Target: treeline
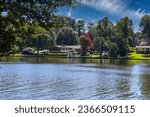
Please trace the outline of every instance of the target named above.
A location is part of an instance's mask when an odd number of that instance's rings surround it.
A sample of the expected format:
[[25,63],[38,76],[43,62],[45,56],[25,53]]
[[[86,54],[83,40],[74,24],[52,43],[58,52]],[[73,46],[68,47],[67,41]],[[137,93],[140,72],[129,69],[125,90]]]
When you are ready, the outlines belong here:
[[122,18],[117,21],[115,25],[108,19],[110,18],[105,17],[99,20],[97,24],[94,24],[90,22],[88,23],[82,20],[77,20],[64,16],[60,16],[54,15],[59,7],[71,5],[78,4],[75,0],[66,0],[66,2],[59,0],[55,1],[48,1],[45,3],[39,0],[35,1],[23,1],[17,0],[12,2],[8,0],[1,0],[2,5],[0,7],[0,54],[12,52],[18,52],[27,47],[32,47],[38,49],[36,50],[43,49],[48,49],[52,45],[75,45],[79,44],[82,45],[81,55],[85,56],[87,52],[98,53],[101,55],[103,52],[107,53],[111,56],[126,56],[129,50],[128,47],[134,47],[141,39],[150,40],[150,16],[148,15],[143,16],[140,23],[140,28],[141,32],[134,33],[133,29],[134,29],[132,20],[127,17]]
[[29,46],[36,47],[37,49],[41,46],[45,47],[45,49],[48,45],[53,43],[53,27],[62,27],[62,24],[59,23],[60,19],[60,17],[56,15],[56,12],[60,7],[65,6],[70,6],[78,4],[75,0],[24,0],[1,0],[0,3],[0,55],[5,54],[9,52],[11,50],[20,50],[25,47]]
[[55,44],[66,45],[70,45],[81,44],[82,46],[82,55],[86,55],[86,52],[93,52],[101,54],[104,53],[102,52],[109,53],[111,57],[118,56],[127,56],[128,52],[130,51],[128,47],[134,47],[139,43],[141,39],[144,39],[144,41],[150,41],[150,15],[146,15],[142,17],[140,24],[139,23],[141,32],[134,32],[134,28],[132,19],[129,19],[127,16],[118,20],[115,24],[115,25],[110,21],[108,17],[105,17],[99,20],[97,24],[94,24],[90,22],[88,23],[82,20],[77,20],[66,17],[61,18],[64,25],[58,32],[55,41],[56,39]]

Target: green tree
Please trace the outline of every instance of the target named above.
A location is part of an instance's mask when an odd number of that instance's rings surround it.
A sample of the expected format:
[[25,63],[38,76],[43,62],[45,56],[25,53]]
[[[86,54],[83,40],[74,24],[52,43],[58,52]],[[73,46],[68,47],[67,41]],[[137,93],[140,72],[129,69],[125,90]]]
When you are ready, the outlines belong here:
[[49,46],[54,44],[55,35],[54,35],[53,31],[50,30],[48,31],[44,28],[38,25],[38,23],[24,23],[22,27],[21,28],[22,32],[19,33],[22,34],[22,37],[17,37],[16,42],[17,43],[15,43],[18,48],[19,46],[20,51],[21,50],[27,47],[33,47],[37,49],[38,51],[40,47],[42,49],[47,49]]
[[[35,22],[42,27],[43,27],[48,30],[51,29],[51,28],[59,25],[59,20],[58,16],[54,15],[57,10],[57,8],[64,6],[69,5],[69,6],[77,3],[76,0],[63,0],[65,1],[59,0],[1,0],[0,3],[0,30],[4,32],[2,33],[4,34],[0,33],[0,40],[1,52],[5,52],[10,50],[12,46],[15,41],[15,37],[20,36],[21,33],[20,30],[21,29],[23,24],[26,23],[30,23]],[[10,41],[6,41],[6,36],[4,35],[7,35],[7,39]],[[14,29],[19,30],[17,31],[13,31]],[[9,26],[9,30],[8,32],[8,28]],[[7,16],[7,21],[6,19]],[[19,21],[19,26],[18,24]],[[2,47],[3,44],[3,49]],[[19,35],[16,35],[17,34]]]
[[87,25],[88,29],[88,31],[92,39],[94,39],[94,38],[96,35],[96,27],[97,29],[96,25],[92,24],[94,23],[89,22]]
[[84,33],[84,29],[85,23],[83,20],[78,20],[77,23],[77,27],[78,37],[79,37]]
[[140,25],[141,31],[144,38],[150,40],[150,15],[144,15],[141,20]]
[[77,25],[76,20],[69,17],[63,16],[59,16],[59,23],[61,28],[64,27],[69,27],[73,29],[75,31],[77,27]]
[[113,30],[113,23],[110,21],[109,20],[107,17],[104,17],[103,19],[99,21],[95,29],[95,31],[91,31],[95,33],[94,36],[94,43],[95,41],[94,46],[94,48],[98,53],[99,51],[100,57],[102,53],[104,50],[105,52],[110,50],[109,47],[111,45],[109,45],[111,42],[113,38],[114,31]]
[[56,43],[60,45],[73,45],[77,44],[77,38],[76,33],[73,29],[68,27],[65,27],[63,28],[59,31],[58,36],[56,40]]
[[11,23],[8,19],[8,17],[4,17],[0,16],[0,54],[4,54],[9,52],[9,51],[13,45],[15,40],[16,34],[15,36],[16,30],[16,26],[15,28],[14,24]]
[[140,32],[136,32],[135,35],[135,45],[139,45],[141,41],[141,40],[143,37],[142,38],[142,33]]
[[48,31],[38,25],[34,24],[32,24],[33,32],[29,38],[28,40],[27,38],[26,45],[27,43],[29,47],[33,47],[36,48],[37,52],[38,55],[39,53],[39,49],[48,49],[49,46],[54,44],[54,39],[53,34],[50,33],[50,31]]
[[94,50],[99,53],[100,57],[101,57],[103,49],[103,48],[104,44],[103,46],[104,40],[104,38],[102,37],[94,37]]
[[123,18],[118,21],[115,27],[115,39],[119,49],[119,52],[120,56],[127,56],[128,47],[131,43],[130,42],[134,39],[133,24],[131,18],[130,20],[127,16]]
[[64,6],[69,5],[69,6],[77,3],[76,0],[44,0],[1,0],[0,5],[0,14],[2,14],[4,12],[8,13],[6,14],[11,14],[16,20],[16,18],[25,21],[40,22],[38,23],[44,24],[44,22],[51,23],[55,18],[55,14],[54,14],[58,7],[60,7]]
[[116,57],[118,53],[118,49],[119,51],[117,44],[113,42],[109,43],[109,53],[111,57]]
[[111,40],[113,32],[113,23],[110,21],[109,20],[107,17],[104,17],[103,19],[98,22],[97,27],[97,35],[100,37],[102,37],[106,40]]

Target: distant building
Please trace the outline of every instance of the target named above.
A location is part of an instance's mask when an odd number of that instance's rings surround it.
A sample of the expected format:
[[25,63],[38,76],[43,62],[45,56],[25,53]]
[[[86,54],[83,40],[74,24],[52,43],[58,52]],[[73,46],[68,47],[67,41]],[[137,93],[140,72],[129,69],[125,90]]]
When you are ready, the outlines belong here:
[[62,49],[61,48],[55,45],[53,45],[49,47],[49,51],[52,52],[58,52]]
[[136,46],[136,51],[137,53],[148,54],[150,53],[150,46]]
[[35,50],[34,48],[28,47],[22,50],[22,54],[34,54]]
[[136,45],[136,51],[137,53],[146,54],[150,54],[150,43],[149,39],[141,39],[138,45],[137,47]]
[[79,53],[81,50],[81,45],[52,45],[54,46],[50,46],[49,49],[50,52],[67,52],[65,53],[72,52]]

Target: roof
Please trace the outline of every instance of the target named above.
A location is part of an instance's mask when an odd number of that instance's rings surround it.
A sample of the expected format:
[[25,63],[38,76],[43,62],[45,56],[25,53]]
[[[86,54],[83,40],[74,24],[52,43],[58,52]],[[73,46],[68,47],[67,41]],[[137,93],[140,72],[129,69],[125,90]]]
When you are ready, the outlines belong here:
[[136,46],[136,48],[150,48],[150,46]]
[[23,51],[34,51],[34,49],[30,47],[26,47],[28,48],[23,49]]
[[56,47],[65,48],[77,49],[81,49],[81,45],[55,45]]
[[142,46],[150,46],[150,41],[147,39],[141,39],[139,45]]

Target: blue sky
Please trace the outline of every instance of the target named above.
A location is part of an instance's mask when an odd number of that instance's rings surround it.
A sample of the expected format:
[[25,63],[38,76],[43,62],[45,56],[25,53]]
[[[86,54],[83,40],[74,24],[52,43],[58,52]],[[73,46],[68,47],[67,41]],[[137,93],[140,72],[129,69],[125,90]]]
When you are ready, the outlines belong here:
[[146,14],[150,14],[150,0],[81,0],[82,4],[83,5],[77,6],[76,6],[73,8],[64,7],[60,9],[59,14],[64,15],[77,19],[82,19],[86,21],[87,22],[91,22],[95,23],[101,19],[106,16],[114,23],[121,18],[125,16],[127,16],[133,20],[134,26],[134,30],[137,32],[139,29],[139,23],[142,16]]

